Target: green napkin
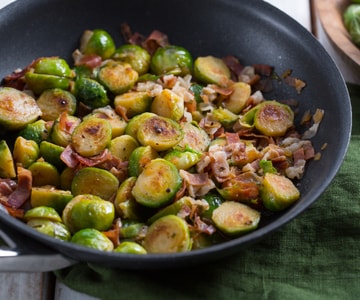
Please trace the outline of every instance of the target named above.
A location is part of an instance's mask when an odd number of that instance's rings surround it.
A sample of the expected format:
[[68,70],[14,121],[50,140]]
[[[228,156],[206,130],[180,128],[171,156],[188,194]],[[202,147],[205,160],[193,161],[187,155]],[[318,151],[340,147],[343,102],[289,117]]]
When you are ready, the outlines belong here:
[[353,108],[353,128],[350,146],[345,160],[336,178],[320,199],[300,216],[269,237],[229,258],[200,267],[181,270],[155,271],[133,271],[113,270],[89,264],[81,264],[55,272],[57,278],[72,289],[103,299],[227,299],[328,299],[358,299],[360,292],[360,190],[359,179],[360,153],[360,86],[349,85]]

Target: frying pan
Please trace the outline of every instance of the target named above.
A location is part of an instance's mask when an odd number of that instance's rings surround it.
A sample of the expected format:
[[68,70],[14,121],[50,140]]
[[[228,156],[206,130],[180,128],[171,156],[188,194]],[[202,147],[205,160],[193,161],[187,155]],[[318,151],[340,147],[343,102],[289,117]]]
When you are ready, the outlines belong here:
[[78,47],[81,34],[86,29],[103,28],[112,35],[117,45],[124,43],[120,34],[120,24],[127,22],[133,30],[146,35],[156,28],[168,35],[171,43],[187,48],[195,57],[209,55],[221,57],[231,54],[237,56],[244,65],[259,63],[272,65],[279,74],[289,69],[293,70],[293,75],[306,81],[307,86],[299,95],[289,86],[278,84],[270,94],[265,94],[268,99],[284,99],[295,98],[299,103],[299,117],[307,110],[314,112],[317,107],[325,110],[325,117],[313,142],[318,151],[327,142],[327,146],[320,160],[310,162],[300,184],[301,199],[293,206],[284,212],[263,219],[258,230],[228,242],[192,252],[175,254],[155,254],[140,256],[125,254],[101,252],[51,238],[39,233],[21,222],[0,211],[1,236],[4,241],[1,254],[0,270],[41,271],[58,269],[80,261],[95,263],[110,267],[128,269],[173,268],[203,263],[234,254],[274,232],[296,217],[317,200],[335,176],[345,156],[351,133],[351,106],[345,83],[334,62],[315,38],[297,22],[267,3],[259,0],[198,0],[194,1],[174,0],[140,0],[122,1],[70,0],[19,0],[0,10],[0,78],[17,68],[26,66],[35,58],[42,56],[59,56],[71,61],[71,52]]

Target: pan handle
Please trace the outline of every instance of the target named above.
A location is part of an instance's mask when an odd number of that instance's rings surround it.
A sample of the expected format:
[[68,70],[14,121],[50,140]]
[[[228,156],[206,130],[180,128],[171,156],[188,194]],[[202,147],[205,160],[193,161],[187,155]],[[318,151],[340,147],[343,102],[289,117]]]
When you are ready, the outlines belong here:
[[6,233],[4,227],[0,222],[0,272],[48,272],[64,268],[73,265],[77,262],[56,252],[21,233],[6,226]]

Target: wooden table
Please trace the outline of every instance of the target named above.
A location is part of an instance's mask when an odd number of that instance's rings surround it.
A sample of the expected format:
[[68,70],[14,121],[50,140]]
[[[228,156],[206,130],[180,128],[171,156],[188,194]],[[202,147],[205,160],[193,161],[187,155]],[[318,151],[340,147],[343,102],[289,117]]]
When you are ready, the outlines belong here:
[[[66,286],[56,281],[52,273],[0,273],[0,299],[6,299],[10,300],[17,299],[46,300],[54,299],[57,300],[94,300],[95,298],[72,290]],[[292,17],[310,31],[316,34],[320,41],[334,59],[346,81],[360,84],[360,74],[354,69],[348,66],[345,60],[332,45],[324,31],[315,13],[311,13],[311,8],[315,7],[311,0],[295,0],[291,1],[277,0],[264,0],[279,8]],[[0,0],[0,8],[14,1],[15,0]]]

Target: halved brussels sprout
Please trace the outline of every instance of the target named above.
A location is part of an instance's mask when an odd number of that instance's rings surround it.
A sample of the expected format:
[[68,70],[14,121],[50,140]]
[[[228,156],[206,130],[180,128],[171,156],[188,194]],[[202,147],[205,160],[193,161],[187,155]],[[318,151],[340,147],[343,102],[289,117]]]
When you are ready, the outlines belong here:
[[233,113],[229,110],[225,108],[220,107],[215,109],[214,109],[211,113],[215,120],[216,120],[222,124],[226,129],[231,129],[234,124],[238,119],[239,118],[238,115],[237,115]]
[[147,223],[150,224],[154,223],[157,220],[165,216],[170,215],[177,215],[184,207],[188,207],[191,208],[193,199],[190,197],[185,196],[163,208],[158,211],[148,219]]
[[178,170],[186,170],[190,168],[199,162],[201,158],[202,154],[191,149],[187,150],[183,150],[175,149],[165,154],[164,158],[172,163],[176,166]]
[[74,233],[82,229],[89,228],[96,229],[100,231],[104,231],[109,229],[112,225],[114,219],[115,213],[114,205],[109,201],[104,200],[97,196],[88,194],[85,194],[76,196],[68,202],[63,211],[62,216],[63,223],[69,228],[70,232]]
[[[29,167],[32,163],[36,161],[39,157],[40,152],[38,144],[33,140],[28,140],[22,137],[23,136],[18,136],[15,141],[14,145],[13,154],[13,158],[16,164],[21,166],[25,168]],[[4,155],[0,155],[1,158]]]
[[47,162],[43,161],[36,161],[28,167],[29,171],[31,171],[32,175],[32,184],[37,187],[50,185],[51,186],[58,187],[60,184],[60,176],[59,172],[55,166]]
[[116,211],[122,218],[127,219],[132,219],[136,220],[138,218],[137,213],[133,210],[136,210],[136,205],[134,204],[137,204],[133,195],[132,194],[132,190],[136,182],[136,177],[129,177],[123,181],[120,185],[116,194],[116,196],[114,202],[115,209]]
[[74,86],[73,91],[72,91],[79,101],[83,102],[86,105],[93,109],[96,108],[103,107],[109,105],[110,101],[107,94],[105,87],[97,81],[93,79],[84,77],[80,77],[76,79]]
[[64,147],[55,144],[47,141],[42,141],[39,148],[40,152],[40,156],[42,157],[48,162],[60,169],[64,168],[65,166],[64,162],[62,161],[60,157],[63,151],[64,151]]
[[116,49],[114,41],[110,34],[106,31],[102,29],[96,29],[92,30],[85,30],[81,38],[80,45],[80,51],[84,54],[94,54],[100,56],[103,60],[110,58],[114,53]]
[[136,139],[129,135],[121,135],[111,140],[109,147],[109,150],[114,156],[123,161],[129,161],[130,156],[132,153],[139,145]]
[[135,176],[137,177],[142,171],[145,166],[152,160],[159,157],[159,155],[155,149],[154,149],[150,146],[141,146],[134,149],[134,150],[131,154],[129,160],[128,170],[130,176]]
[[42,187],[32,187],[31,194],[30,202],[32,207],[36,207],[43,206],[50,207],[54,209],[59,213],[61,213],[66,205],[73,197],[70,191],[68,191],[57,189],[52,186],[44,186]]
[[156,114],[149,112],[145,112],[141,114],[134,116],[128,123],[125,130],[125,133],[137,139],[137,135],[138,129],[141,123],[142,123],[147,119],[151,117],[156,116]]
[[15,178],[16,176],[15,164],[14,163],[13,157],[6,141],[1,139],[0,144],[0,177],[3,178]]
[[138,73],[132,68],[130,64],[113,61],[109,60],[103,65],[101,67],[98,73],[98,79],[101,84],[111,92],[116,95],[126,92],[133,87],[136,82],[138,78]]
[[182,180],[176,167],[171,163],[161,158],[157,158],[148,163],[138,177],[132,191],[132,193],[137,202],[147,207],[157,208],[165,205],[173,198],[181,186]]
[[260,219],[260,213],[253,209],[248,206],[238,202],[230,201],[226,201],[214,210],[212,214],[212,219],[217,228],[222,232],[228,235],[238,235],[246,233],[255,230],[258,226]]
[[151,112],[152,112],[160,116],[166,117],[176,121],[179,121],[183,117],[185,109],[184,99],[172,91],[168,89],[163,89],[160,94],[155,97],[151,105]]
[[70,144],[72,134],[75,128],[81,123],[81,119],[75,116],[68,115],[67,113],[62,113],[58,119],[56,119],[52,127],[51,128],[49,135],[49,140],[54,143],[60,146],[65,147]]
[[300,195],[299,191],[291,180],[283,176],[272,173],[266,173],[263,180],[262,187],[260,190],[260,194],[264,205],[268,210],[273,211],[280,211],[285,209],[291,205],[299,199]]
[[141,92],[133,91],[116,96],[114,100],[115,110],[125,110],[127,118],[131,118],[137,115],[144,113],[149,110],[152,102],[152,97],[146,92]]
[[41,94],[37,100],[37,104],[41,110],[42,114],[41,116],[43,120],[48,121],[56,120],[60,115],[61,113],[66,112],[70,115],[72,115],[75,113],[77,105],[77,101],[74,95],[68,91],[63,90],[58,88],[46,90]]
[[248,100],[251,95],[251,87],[249,84],[242,82],[237,82],[228,87],[233,90],[232,91],[231,95],[226,99],[222,102],[223,107],[235,114],[239,114],[243,109],[246,105],[247,100]]
[[66,90],[70,87],[70,84],[75,75],[65,60],[57,57],[44,57],[37,60],[33,68],[28,71],[25,75],[25,81],[28,86],[35,94],[40,95],[44,91],[48,89],[58,88]]
[[41,117],[41,111],[34,98],[27,94],[23,92],[10,87],[2,87],[0,90],[0,124],[3,128],[11,130],[19,130],[25,128],[29,124],[37,120],[40,115]]
[[88,118],[94,117],[104,119],[108,121],[110,123],[112,131],[112,138],[118,137],[119,136],[123,134],[127,125],[127,122],[115,112],[115,111],[109,104],[108,106],[97,108],[83,118],[84,120]]
[[193,60],[191,55],[188,50],[182,47],[174,45],[169,45],[164,47],[159,47],[153,55],[151,59],[151,63],[150,67],[152,72],[157,75],[172,74],[180,76],[184,76],[188,74],[191,74],[193,66]]
[[231,82],[230,77],[231,79],[231,74],[230,70],[227,66],[222,59],[212,56],[207,56],[205,57],[199,57],[195,59],[194,66],[194,76],[200,81],[209,84],[216,84],[220,86],[224,87],[228,86]]
[[40,119],[36,121],[25,126],[19,133],[19,135],[28,140],[33,140],[37,143],[39,144],[42,140],[46,140],[48,136],[49,133],[47,124],[44,120]]
[[151,224],[144,240],[144,247],[148,253],[170,253],[185,252],[190,250],[192,242],[190,235],[188,226],[184,219],[174,215],[168,215],[156,220],[157,221]]
[[58,239],[64,241],[69,241],[71,238],[71,233],[63,223],[59,222],[52,221],[47,219],[39,219],[35,218],[28,221],[27,225],[40,232],[56,239]]
[[151,57],[148,51],[141,47],[137,45],[133,44],[125,44],[117,48],[112,58],[124,62],[129,63],[136,72],[140,75],[147,73],[149,69],[150,65]]
[[24,220],[28,221],[32,219],[44,219],[57,222],[61,222],[62,220],[59,214],[54,208],[46,206],[40,206],[29,209],[24,215]]
[[112,251],[114,248],[114,246],[110,239],[106,237],[103,233],[93,228],[87,228],[80,230],[73,235],[70,241],[72,243],[91,248],[102,251]]
[[179,124],[173,120],[168,118],[155,115],[154,117],[147,118],[140,123],[137,132],[137,138],[139,142],[143,145],[148,145],[158,151],[164,151],[169,149],[178,144],[183,137],[183,133],[181,128]]
[[74,175],[72,183],[71,188],[73,195],[90,194],[95,195],[105,200],[109,200],[113,199],[117,191],[119,184],[118,180],[111,172],[104,169],[93,167],[86,167],[81,169]]
[[114,252],[120,253],[135,254],[147,254],[147,252],[142,246],[135,242],[127,241],[123,241],[125,242],[121,242],[114,250]]
[[88,157],[94,156],[102,152],[109,144],[111,140],[112,136],[112,129],[110,124],[107,120],[99,118],[87,118],[82,121],[74,130],[71,137],[71,145],[77,153],[83,156]]
[[210,138],[206,132],[200,127],[193,123],[189,123],[187,122],[182,124],[182,130],[184,134],[183,139],[176,145],[182,149],[186,149],[189,148],[199,152],[203,152],[207,151],[208,148],[211,141]]
[[276,101],[265,101],[259,104],[254,116],[254,124],[255,128],[265,135],[270,136],[280,136],[285,134],[288,129],[294,125],[294,114],[292,110],[288,105],[282,104]]

